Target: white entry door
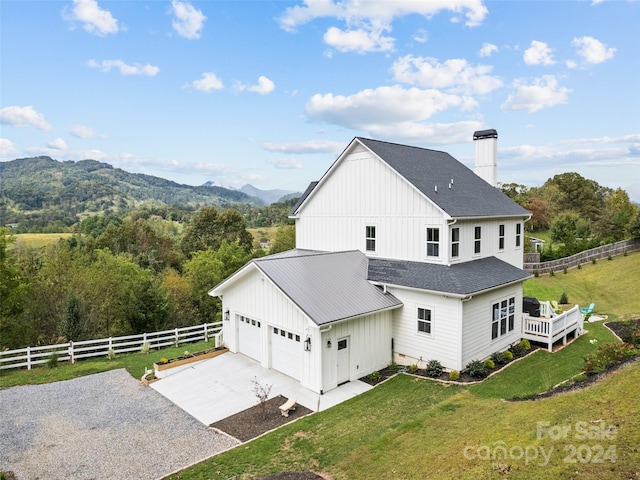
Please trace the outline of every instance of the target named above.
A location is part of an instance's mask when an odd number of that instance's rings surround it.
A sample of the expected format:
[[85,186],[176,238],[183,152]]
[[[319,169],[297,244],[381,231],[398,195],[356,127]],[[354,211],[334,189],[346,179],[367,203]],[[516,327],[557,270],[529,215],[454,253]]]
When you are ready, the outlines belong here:
[[301,360],[301,354],[302,348],[300,335],[289,331],[274,327],[271,333],[271,368],[279,371],[295,379],[300,380]]
[[242,316],[238,316],[238,346],[239,352],[248,356],[258,361],[262,361],[262,323],[257,320]]
[[349,337],[338,338],[337,345],[337,381],[338,385],[350,381],[350,370]]

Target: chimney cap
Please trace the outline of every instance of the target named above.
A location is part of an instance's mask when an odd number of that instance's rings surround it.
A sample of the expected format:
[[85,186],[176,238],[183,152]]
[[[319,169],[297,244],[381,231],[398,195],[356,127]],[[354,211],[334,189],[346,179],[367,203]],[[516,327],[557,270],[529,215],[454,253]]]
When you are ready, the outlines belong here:
[[496,130],[494,129],[488,129],[486,130],[482,130],[474,132],[473,136],[473,140],[475,140],[487,138],[498,138],[498,134]]

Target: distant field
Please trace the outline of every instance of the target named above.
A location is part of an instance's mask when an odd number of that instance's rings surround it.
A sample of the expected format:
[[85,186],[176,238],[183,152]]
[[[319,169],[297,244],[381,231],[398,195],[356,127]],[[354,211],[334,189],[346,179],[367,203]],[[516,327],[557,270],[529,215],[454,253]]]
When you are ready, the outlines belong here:
[[254,240],[261,240],[263,237],[268,239],[273,244],[278,227],[276,226],[274,227],[248,228],[247,231],[253,236]]
[[68,238],[72,237],[73,233],[45,233],[33,234],[30,233],[26,234],[19,234],[15,235],[16,239],[15,247],[30,248],[40,248],[57,242],[62,238]]

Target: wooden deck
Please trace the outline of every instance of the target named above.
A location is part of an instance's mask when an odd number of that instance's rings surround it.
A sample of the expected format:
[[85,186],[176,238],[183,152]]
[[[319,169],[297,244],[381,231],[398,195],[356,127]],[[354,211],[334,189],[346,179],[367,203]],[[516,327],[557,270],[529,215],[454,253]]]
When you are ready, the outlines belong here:
[[566,336],[572,333],[577,336],[583,333],[583,322],[584,318],[578,305],[560,314],[555,314],[554,309],[548,301],[540,303],[541,311],[541,317],[534,317],[524,314],[523,319],[523,338],[533,341],[546,344],[549,352],[552,351],[553,344],[557,341],[562,340],[565,345],[568,337]]

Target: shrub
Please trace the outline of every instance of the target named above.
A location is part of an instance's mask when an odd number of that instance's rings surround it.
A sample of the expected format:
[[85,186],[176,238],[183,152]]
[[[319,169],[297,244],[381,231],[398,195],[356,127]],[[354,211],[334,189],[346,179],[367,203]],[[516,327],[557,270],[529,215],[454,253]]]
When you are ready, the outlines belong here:
[[519,343],[512,346],[511,346],[509,350],[512,355],[514,358],[518,358],[523,356],[526,354],[526,350],[522,347],[520,343]]
[[48,358],[46,364],[49,369],[57,368],[58,366],[58,361],[60,356],[57,352],[53,352]]
[[141,353],[146,354],[148,354],[150,350],[150,344],[148,341],[141,346]]
[[449,379],[453,381],[455,381],[459,379],[460,378],[460,374],[458,371],[454,370],[449,373]]
[[520,343],[520,346],[526,351],[530,350],[532,348],[528,339],[522,339]]
[[491,370],[495,368],[495,362],[491,359],[486,359],[483,364],[487,369]]
[[380,372],[378,371],[374,371],[367,375],[367,378],[371,381],[375,382],[379,382],[382,378],[382,376]]
[[539,277],[539,272],[536,268],[533,273],[534,273],[534,277],[537,278]]
[[397,370],[398,368],[398,364],[396,362],[392,362],[388,365],[387,369],[388,368],[392,370]]
[[640,345],[640,327],[634,327],[628,324],[625,329],[621,333],[620,337],[623,342],[634,345],[634,346],[639,347]]
[[551,270],[550,268],[549,274],[551,277],[555,276],[555,272],[553,268]]
[[563,273],[566,274],[568,273],[568,270],[566,266],[563,268]]
[[577,269],[582,269],[582,265],[580,263],[577,265]]
[[567,304],[569,303],[567,294],[564,292],[560,295],[559,304]]
[[597,259],[595,258],[592,259],[592,264],[595,265],[596,265],[597,261]]
[[435,378],[440,376],[443,372],[444,371],[443,367],[439,361],[437,360],[429,360],[426,365],[426,368],[425,368],[427,376]]
[[507,363],[508,360],[505,357],[505,352],[495,352],[491,355],[491,359],[494,363],[494,365],[501,365]]
[[607,260],[611,261],[612,259],[612,257],[610,253],[607,258]]
[[637,353],[633,345],[618,342],[616,343],[603,344],[592,354],[587,354],[584,358],[584,364],[582,368],[583,372],[587,375],[592,375],[602,372],[611,366],[620,363],[625,357],[633,355]]
[[413,364],[409,366],[409,372],[411,373],[415,373],[417,372],[419,368],[418,368],[417,364]]
[[514,357],[511,351],[508,350],[502,353],[502,354],[507,361],[509,361],[513,360]]
[[485,378],[488,374],[488,370],[482,362],[478,360],[473,360],[467,364],[465,368],[467,372],[471,377],[478,378]]
[[113,348],[109,348],[107,354],[107,358],[110,360],[114,360],[116,356],[116,354]]

